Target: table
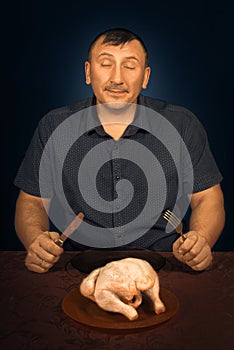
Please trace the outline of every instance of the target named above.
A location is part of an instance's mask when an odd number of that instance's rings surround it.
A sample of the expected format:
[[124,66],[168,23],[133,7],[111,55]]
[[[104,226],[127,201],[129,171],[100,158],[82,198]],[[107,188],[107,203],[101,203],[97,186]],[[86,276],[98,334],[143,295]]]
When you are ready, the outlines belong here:
[[175,259],[171,253],[161,253],[166,259],[166,264],[159,272],[160,284],[174,293],[180,301],[180,306],[176,315],[165,323],[154,328],[141,331],[127,333],[122,331],[103,331],[80,324],[68,317],[63,311],[61,305],[63,298],[68,292],[77,287],[84,275],[69,264],[71,258],[77,252],[65,252],[55,267],[45,274],[39,274],[28,271],[24,266],[25,252],[7,252],[0,252],[1,271],[0,273],[1,293],[0,305],[1,309],[0,348],[4,350],[60,350],[64,349],[99,350],[145,350],[154,349],[167,350],[220,349],[224,350],[233,348],[234,340],[234,252],[215,252],[213,266],[209,271],[195,272]]

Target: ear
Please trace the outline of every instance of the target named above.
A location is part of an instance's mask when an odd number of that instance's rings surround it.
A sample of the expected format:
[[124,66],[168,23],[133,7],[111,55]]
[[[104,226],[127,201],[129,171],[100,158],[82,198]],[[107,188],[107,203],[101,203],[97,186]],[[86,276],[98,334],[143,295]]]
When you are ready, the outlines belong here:
[[86,84],[89,85],[91,84],[90,71],[90,63],[89,61],[85,61],[85,72],[86,80]]
[[147,86],[149,79],[151,71],[151,69],[149,66],[145,68],[143,83],[142,84],[142,88],[145,89],[147,88]]

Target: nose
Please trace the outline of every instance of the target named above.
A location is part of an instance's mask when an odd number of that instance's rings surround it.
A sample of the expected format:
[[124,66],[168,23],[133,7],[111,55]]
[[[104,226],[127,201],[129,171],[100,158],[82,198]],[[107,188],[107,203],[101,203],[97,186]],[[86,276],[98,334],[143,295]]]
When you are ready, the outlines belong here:
[[110,79],[111,83],[121,85],[123,84],[123,79],[122,74],[121,67],[117,65],[115,65],[112,70],[111,74],[111,78]]

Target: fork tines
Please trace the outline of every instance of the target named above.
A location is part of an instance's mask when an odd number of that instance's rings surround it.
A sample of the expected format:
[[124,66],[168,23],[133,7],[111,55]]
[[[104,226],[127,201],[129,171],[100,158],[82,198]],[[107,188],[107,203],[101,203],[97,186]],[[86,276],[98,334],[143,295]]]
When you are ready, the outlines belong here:
[[181,221],[174,213],[169,210],[167,210],[163,215],[164,218],[175,228],[176,228],[180,225]]

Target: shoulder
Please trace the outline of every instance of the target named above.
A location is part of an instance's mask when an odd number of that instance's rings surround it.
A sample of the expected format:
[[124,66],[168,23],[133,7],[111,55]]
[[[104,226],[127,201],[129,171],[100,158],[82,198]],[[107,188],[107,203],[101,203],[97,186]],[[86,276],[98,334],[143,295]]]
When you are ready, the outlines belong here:
[[179,118],[186,121],[190,120],[197,119],[197,118],[193,112],[187,108],[184,107],[179,105],[172,104],[164,100],[158,99],[143,95],[140,95],[140,104],[152,109],[161,114],[167,118],[170,119],[174,118],[175,119]]
[[74,114],[92,105],[92,98],[88,98],[69,105],[54,109],[50,111],[41,118],[39,122],[35,131],[34,136],[38,139],[44,144],[46,143],[48,139],[58,126],[61,124],[68,118]]
[[92,104],[92,98],[87,98],[69,105],[54,109],[48,112],[41,120],[52,120],[56,118],[57,119],[61,121],[65,120],[67,118],[73,114],[85,108],[87,108],[91,106]]
[[39,122],[39,127],[54,129],[67,118],[83,109],[90,107],[92,104],[92,98],[87,98],[69,105],[54,109],[48,112]]
[[142,95],[140,95],[140,104],[152,109],[161,114],[165,118],[183,135],[195,129],[203,133],[204,132],[204,128],[201,122],[197,116],[189,109],[183,106],[172,104],[166,101]]

